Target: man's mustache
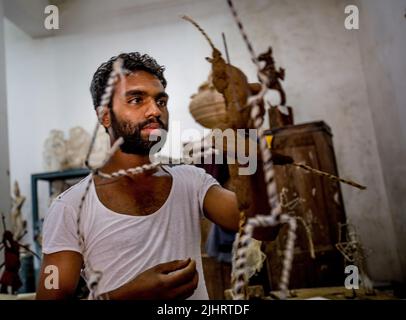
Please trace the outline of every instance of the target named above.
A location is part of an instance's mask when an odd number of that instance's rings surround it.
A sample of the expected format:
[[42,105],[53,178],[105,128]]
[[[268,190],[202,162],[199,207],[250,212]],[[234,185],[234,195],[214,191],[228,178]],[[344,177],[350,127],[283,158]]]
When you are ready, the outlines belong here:
[[137,126],[141,129],[146,126],[152,123],[158,123],[161,127],[162,128],[166,128],[166,126],[162,120],[158,118],[153,118],[149,119],[146,119],[148,120],[144,121]]

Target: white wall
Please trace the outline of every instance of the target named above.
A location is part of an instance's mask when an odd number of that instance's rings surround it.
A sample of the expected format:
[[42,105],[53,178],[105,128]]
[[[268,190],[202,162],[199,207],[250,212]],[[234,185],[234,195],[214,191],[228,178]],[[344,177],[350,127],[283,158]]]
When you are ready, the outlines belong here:
[[[10,210],[10,188],[9,165],[9,150],[8,127],[7,102],[6,95],[6,79],[5,72],[6,74],[5,57],[4,34],[3,19],[3,2],[0,0],[0,212],[4,213],[6,218],[7,225],[9,222],[8,214]],[[0,220],[0,230],[3,230],[3,226]],[[2,262],[4,257],[0,257],[0,265]]]
[[[209,71],[209,64],[203,59],[211,53],[208,44],[192,25],[180,19],[179,15],[186,13],[196,19],[212,38],[217,47],[222,49],[221,32],[226,32],[231,61],[245,72],[251,81],[256,81],[255,71],[245,47],[224,1],[166,1],[160,4],[153,2],[137,6],[131,1],[73,1],[61,10],[61,28],[54,37],[32,40],[10,23],[6,24],[7,81],[9,104],[9,126],[11,178],[20,181],[23,194],[30,195],[29,175],[42,170],[42,146],[51,128],[66,130],[79,124],[91,132],[95,121],[88,89],[92,75],[99,64],[119,52],[138,51],[149,53],[167,67],[168,91],[171,97],[169,106],[171,121],[180,120],[183,128],[198,127],[188,112],[189,97],[206,78]],[[359,31],[344,30],[344,13],[345,1],[329,1],[317,0],[243,1],[234,1],[257,52],[263,52],[272,44],[277,63],[287,69],[285,85],[289,105],[293,106],[297,123],[318,120],[325,120],[332,128],[339,171],[342,176],[349,177],[369,186],[364,192],[342,185],[347,216],[356,224],[365,247],[373,250],[368,259],[371,276],[377,280],[400,279],[401,273],[395,233],[392,218],[392,208],[389,203],[381,161],[376,131],[376,118],[371,107],[371,86],[365,79],[365,63],[359,39]],[[23,209],[28,217],[31,211],[30,200]],[[403,96],[399,96],[399,108],[405,101]],[[400,199],[390,199],[395,204]]]
[[[406,270],[406,196],[406,184],[405,180],[406,174],[406,127],[404,123],[406,119],[406,83],[405,79],[406,73],[406,0],[391,0],[389,6],[387,2],[376,0],[360,1],[361,22],[359,35],[360,49],[367,88],[368,103],[371,111],[382,169],[383,178],[394,225],[398,248],[398,253],[401,260],[402,270]],[[402,278],[406,280],[405,273]]]

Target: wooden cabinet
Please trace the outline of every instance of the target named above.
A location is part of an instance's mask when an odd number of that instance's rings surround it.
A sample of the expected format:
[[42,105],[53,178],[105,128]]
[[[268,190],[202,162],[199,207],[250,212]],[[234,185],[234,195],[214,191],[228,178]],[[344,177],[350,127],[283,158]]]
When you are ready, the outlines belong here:
[[230,288],[231,274],[231,263],[221,262],[217,261],[217,259],[208,255],[206,251],[206,243],[207,239],[212,223],[208,220],[204,218],[201,223],[202,241],[201,245],[202,255],[202,261],[205,280],[207,290],[208,294],[210,300],[221,300],[225,299],[224,292],[225,290]]
[[[339,184],[324,177],[320,177],[302,169],[289,165],[284,166],[275,166],[275,175],[278,192],[286,195],[287,202],[291,202],[291,209],[284,209],[303,218],[309,226],[312,234],[316,258],[312,259],[309,252],[309,245],[303,225],[298,221],[297,234],[294,252],[294,257],[289,288],[302,288],[343,285],[344,279],[344,259],[335,247],[338,240],[338,231],[339,223],[345,223],[345,213]],[[323,122],[314,122],[298,125],[291,125],[266,131],[267,135],[273,135],[272,149],[279,153],[290,156],[298,163],[302,162],[316,169],[338,175],[330,127]],[[283,256],[282,256],[286,241],[287,226],[284,226],[274,242],[266,244],[267,262],[268,273],[272,290],[279,290],[278,286],[282,267]]]

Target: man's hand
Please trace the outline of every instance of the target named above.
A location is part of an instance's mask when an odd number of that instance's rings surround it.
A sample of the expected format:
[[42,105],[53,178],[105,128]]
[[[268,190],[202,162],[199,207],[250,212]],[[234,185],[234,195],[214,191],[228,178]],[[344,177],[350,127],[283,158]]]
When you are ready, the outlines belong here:
[[[198,284],[198,274],[195,261],[188,259],[186,260],[177,260],[166,263],[160,264],[145,271],[121,287],[106,294],[111,299],[185,299],[192,295]],[[44,257],[39,285],[36,297],[38,299],[65,299],[74,298],[74,294],[78,283],[82,261],[82,257],[79,253],[71,251],[64,251],[52,254],[45,254]],[[58,271],[58,289],[46,289],[44,284],[47,275],[44,271],[47,265],[52,265],[56,267]]]
[[186,260],[177,260],[160,264],[145,271],[123,286],[117,289],[107,293],[108,298],[114,300],[118,299],[129,300],[131,299],[148,300],[186,299],[192,295],[196,288],[198,283],[198,274],[195,261],[188,259]]

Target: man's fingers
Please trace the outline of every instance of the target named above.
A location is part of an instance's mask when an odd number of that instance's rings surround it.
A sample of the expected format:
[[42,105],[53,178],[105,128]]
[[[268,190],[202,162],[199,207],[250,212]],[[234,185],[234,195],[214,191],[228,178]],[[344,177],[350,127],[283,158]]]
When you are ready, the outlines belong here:
[[199,275],[198,277],[198,272],[196,272],[192,280],[178,287],[173,289],[173,295],[174,299],[178,299],[183,300],[188,298],[193,294],[197,287],[198,283]]
[[190,262],[190,258],[189,258],[185,260],[176,260],[165,263],[160,264],[156,266],[156,270],[161,273],[167,274],[174,271],[185,268]]
[[193,280],[194,277],[197,272],[196,267],[196,262],[192,259],[189,264],[184,268],[173,272],[169,274],[165,275],[166,279],[166,281],[170,287],[174,288],[182,285]]

